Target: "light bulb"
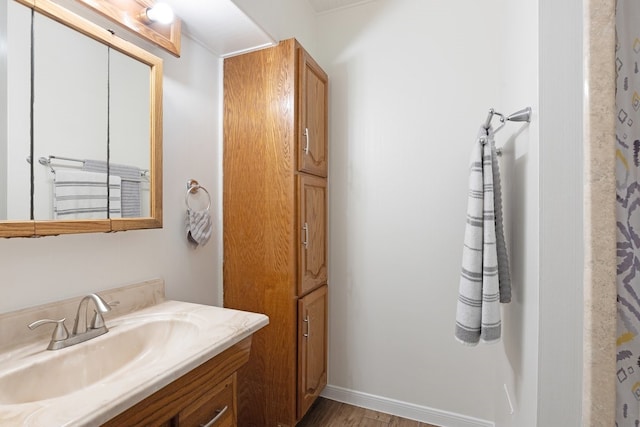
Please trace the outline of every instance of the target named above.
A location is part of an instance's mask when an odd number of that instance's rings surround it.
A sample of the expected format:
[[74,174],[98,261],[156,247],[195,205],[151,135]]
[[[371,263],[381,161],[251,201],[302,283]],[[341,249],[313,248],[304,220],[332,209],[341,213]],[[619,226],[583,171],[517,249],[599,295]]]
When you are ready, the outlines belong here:
[[165,3],[158,3],[151,7],[146,9],[146,16],[150,22],[156,22],[162,24],[170,24],[172,21],[173,23],[174,15],[173,11],[169,5]]

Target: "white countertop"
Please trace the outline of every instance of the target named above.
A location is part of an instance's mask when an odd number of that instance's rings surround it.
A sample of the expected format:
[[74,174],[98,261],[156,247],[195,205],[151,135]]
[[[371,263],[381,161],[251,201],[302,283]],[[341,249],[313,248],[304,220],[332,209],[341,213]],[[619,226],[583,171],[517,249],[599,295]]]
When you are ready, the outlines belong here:
[[[109,340],[109,333],[113,337],[144,322],[161,322],[165,319],[179,319],[178,323],[189,326],[163,341],[164,332],[156,339],[164,347],[162,351],[144,351],[133,360],[102,379],[77,391],[72,390],[65,394],[48,399],[16,404],[0,404],[0,426],[96,426],[107,421],[203,363],[229,348],[268,324],[268,319],[265,315],[203,305],[174,301],[166,301],[105,321],[110,332],[92,340],[64,349],[52,351],[45,350],[49,339],[20,347],[0,356],[0,378],[6,372],[56,356],[62,364],[66,352],[87,343],[100,347],[100,340]],[[33,384],[21,384],[20,387],[37,387],[42,378],[34,378]],[[0,390],[0,402],[3,395],[11,395],[15,390]]]

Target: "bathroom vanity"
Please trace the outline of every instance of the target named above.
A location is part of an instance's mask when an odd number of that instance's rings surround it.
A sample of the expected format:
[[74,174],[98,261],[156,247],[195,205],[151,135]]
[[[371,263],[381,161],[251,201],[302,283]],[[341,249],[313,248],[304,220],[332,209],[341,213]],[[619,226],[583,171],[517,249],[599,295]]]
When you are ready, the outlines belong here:
[[236,395],[236,371],[248,361],[253,333],[267,325],[269,321],[265,315],[183,302],[165,300],[163,283],[161,279],[98,293],[113,308],[103,316],[108,332],[90,340],[58,350],[47,350],[53,328],[44,326],[31,331],[25,326],[39,319],[73,319],[81,297],[0,315],[0,412],[0,425],[29,426],[67,425],[72,426],[147,426],[235,426],[237,414]]
[[231,427],[237,425],[236,380],[236,371],[248,361],[251,344],[250,336],[181,377],[103,425],[110,427],[135,426],[192,426]]

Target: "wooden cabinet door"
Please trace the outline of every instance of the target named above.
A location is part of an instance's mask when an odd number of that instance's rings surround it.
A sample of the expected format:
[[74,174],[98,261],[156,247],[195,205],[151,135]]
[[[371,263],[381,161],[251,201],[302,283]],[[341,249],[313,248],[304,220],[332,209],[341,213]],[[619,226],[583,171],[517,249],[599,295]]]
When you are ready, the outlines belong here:
[[214,427],[236,427],[236,400],[235,396],[236,374],[234,373],[224,381],[207,391],[182,410],[178,415],[178,427],[195,427],[207,425]]
[[299,223],[300,237],[299,260],[298,267],[299,271],[298,278],[298,296],[302,296],[317,287],[327,282],[327,190],[326,179],[300,174],[298,184]]
[[299,48],[298,80],[299,84],[298,100],[300,109],[299,113],[298,140],[298,170],[323,177],[327,177],[328,135],[328,78],[326,74],[319,66],[303,49]]
[[298,419],[302,418],[326,385],[327,381],[327,329],[328,287],[324,285],[298,301]]

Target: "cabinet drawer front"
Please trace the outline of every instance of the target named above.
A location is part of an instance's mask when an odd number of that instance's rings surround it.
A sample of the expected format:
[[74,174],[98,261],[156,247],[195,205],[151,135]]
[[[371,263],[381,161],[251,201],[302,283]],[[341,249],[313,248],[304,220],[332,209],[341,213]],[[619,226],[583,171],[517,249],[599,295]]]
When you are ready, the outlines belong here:
[[[235,373],[214,387],[208,390],[179,413],[178,418],[180,427],[198,427],[202,426],[215,427],[232,427],[236,426],[236,420],[235,389],[236,375]],[[215,422],[208,424],[215,420]]]

